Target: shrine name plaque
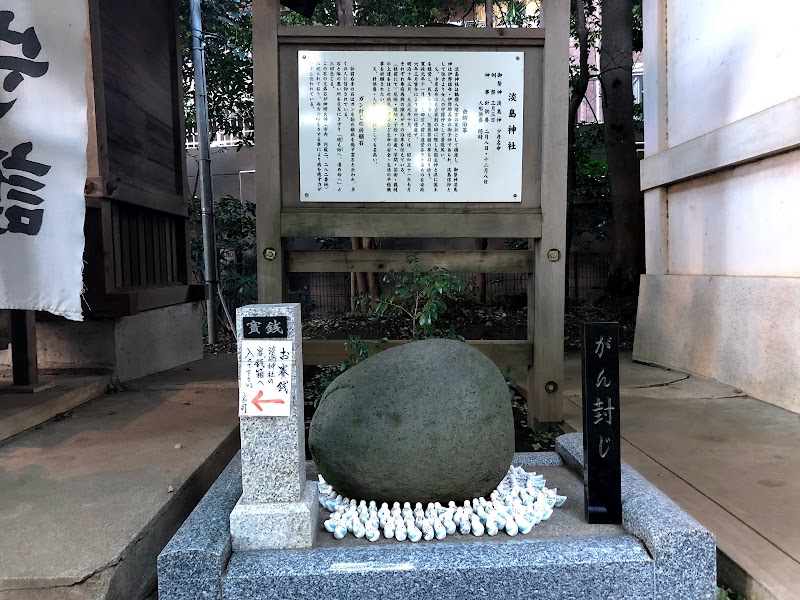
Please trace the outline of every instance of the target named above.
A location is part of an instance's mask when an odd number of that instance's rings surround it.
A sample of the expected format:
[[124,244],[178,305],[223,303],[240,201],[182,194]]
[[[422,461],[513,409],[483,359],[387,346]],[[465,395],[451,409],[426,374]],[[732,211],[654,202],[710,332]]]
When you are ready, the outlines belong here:
[[499,52],[313,51],[299,50],[298,54],[300,201],[317,202],[522,202],[523,83],[524,55],[520,52]]

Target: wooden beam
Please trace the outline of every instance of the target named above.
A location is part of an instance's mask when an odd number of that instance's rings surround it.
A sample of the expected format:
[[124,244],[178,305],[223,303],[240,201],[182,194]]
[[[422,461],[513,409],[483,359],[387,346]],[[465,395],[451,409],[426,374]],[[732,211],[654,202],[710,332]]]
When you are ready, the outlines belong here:
[[150,191],[133,184],[123,181],[118,178],[111,182],[107,182],[101,178],[88,178],[84,189],[87,205],[99,205],[104,198],[183,217],[187,217],[189,213],[189,206],[187,200],[181,195]]
[[103,66],[101,30],[101,22],[99,0],[87,0],[87,11],[86,47],[87,55],[86,84],[88,102],[87,111],[88,138],[87,143],[87,181],[92,178],[107,179],[109,174],[107,138],[107,125],[105,101],[105,82],[103,76]]
[[83,307],[85,311],[95,317],[118,317],[135,315],[142,311],[190,302],[198,302],[204,300],[206,296],[206,287],[201,284],[189,284],[150,288],[121,290],[106,294],[97,300],[93,300]]
[[[523,340],[468,340],[467,342],[487,356],[502,370],[508,367],[524,367],[530,364],[532,355],[532,350],[530,342]],[[353,352],[345,348],[345,340],[307,340],[303,341],[303,361],[305,365],[338,365],[348,358]],[[381,350],[392,348],[409,342],[406,340],[390,340]],[[375,340],[363,340],[368,344],[374,344]]]
[[567,153],[568,61],[570,4],[568,0],[545,0],[542,4],[542,21],[549,32],[544,51],[544,83],[541,193],[543,224],[541,239],[534,244],[535,256],[535,274],[529,287],[529,339],[534,340],[533,368],[528,372],[528,385],[530,396],[528,403],[529,415],[538,422],[561,422],[563,413],[562,397],[563,385],[565,284],[566,247]]
[[283,265],[284,260],[281,236],[281,187],[280,126],[278,29],[280,6],[278,0],[253,0],[253,69],[256,128],[255,138],[256,156],[256,210],[257,236],[256,253],[258,298],[261,303],[281,303],[284,299],[285,279]]
[[436,45],[483,46],[501,42],[505,46],[532,46],[543,45],[546,34],[545,28],[514,28],[478,29],[474,28],[372,27],[357,27],[353,28],[280,26],[277,33],[281,44],[315,44],[404,45],[408,46],[419,45]]
[[26,310],[10,310],[10,320],[12,355],[12,370],[14,386],[21,386],[26,387],[38,385],[38,371],[37,354],[35,312]]
[[189,205],[186,198],[182,195],[168,194],[160,192],[154,192],[118,179],[110,183],[111,193],[106,195],[111,199],[158,211],[183,217],[187,217],[189,213]]
[[[317,251],[287,251],[287,272],[406,272],[412,270],[407,260],[411,251],[351,250],[321,250]],[[533,251],[511,251],[423,251],[415,253],[420,269],[427,270],[437,267],[459,272],[496,273],[531,273],[533,268]]]
[[173,39],[170,45],[170,57],[172,65],[172,76],[171,83],[173,102],[172,107],[174,150],[175,155],[174,160],[176,167],[176,190],[184,199],[187,204],[191,198],[188,180],[186,157],[186,136],[183,83],[182,33],[180,11],[180,4],[175,1],[172,5],[171,24],[173,31]]
[[440,237],[444,234],[454,237],[541,237],[542,217],[538,210],[530,213],[466,214],[441,213],[435,214],[346,213],[331,212],[285,212],[281,214],[281,236],[290,237]]
[[192,285],[180,285],[130,291],[131,301],[131,309],[135,312],[139,312],[172,305],[190,302],[198,302],[206,299],[206,289],[205,285],[194,284]]

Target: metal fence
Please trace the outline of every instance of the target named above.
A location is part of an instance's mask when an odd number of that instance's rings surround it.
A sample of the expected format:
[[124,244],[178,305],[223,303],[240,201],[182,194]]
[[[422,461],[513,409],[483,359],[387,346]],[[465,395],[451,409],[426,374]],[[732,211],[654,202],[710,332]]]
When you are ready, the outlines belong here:
[[611,258],[611,253],[572,253],[569,257],[569,298],[575,300],[594,301],[603,295],[608,277]]
[[[321,317],[347,313],[351,308],[351,292],[350,273],[292,273],[288,276],[289,288],[289,301],[302,304],[304,314],[316,317]],[[588,301],[595,301],[603,294],[610,263],[610,253],[572,253],[569,258],[569,298]],[[525,305],[519,299],[526,294],[527,284],[527,274],[491,273],[486,275],[486,294],[488,304],[517,305]],[[475,273],[452,273],[463,281],[466,295],[474,295],[475,285]],[[391,291],[391,285],[383,283],[383,290],[387,292]]]

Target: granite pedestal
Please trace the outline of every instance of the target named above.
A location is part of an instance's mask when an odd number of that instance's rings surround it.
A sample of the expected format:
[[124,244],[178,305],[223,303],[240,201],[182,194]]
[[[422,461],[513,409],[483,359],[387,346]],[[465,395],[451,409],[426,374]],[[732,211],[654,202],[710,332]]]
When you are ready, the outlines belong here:
[[[565,599],[578,598],[654,598],[709,599],[715,596],[716,552],[714,537],[630,467],[622,465],[623,525],[588,525],[583,518],[582,465],[582,435],[570,434],[558,438],[557,453],[516,454],[513,463],[545,475],[547,482],[569,497],[565,505],[525,536],[450,536],[440,541],[409,543],[382,539],[372,544],[349,536],[338,542],[318,524],[312,548],[240,552],[232,550],[227,518],[241,493],[239,461],[235,459],[158,558],[159,600],[315,598],[356,600],[370,598],[413,598],[428,599],[509,598]],[[309,482],[316,478],[314,464],[305,465]]]
[[[230,515],[231,546],[238,551],[311,547],[318,524],[319,508],[315,483],[306,481],[306,463],[304,437],[304,415],[302,370],[301,307],[296,304],[252,305],[237,309],[238,358],[240,373],[240,410],[242,493]],[[290,382],[287,414],[281,416],[242,416],[242,409],[255,415],[265,409],[248,398],[260,388],[258,399],[273,380],[278,378],[275,366],[270,367],[266,349],[257,365],[252,362],[260,357],[244,355],[245,343],[255,341],[257,345],[269,347],[270,342],[288,342],[291,358],[286,368]],[[246,339],[248,334],[268,335],[270,337]],[[275,391],[274,386],[267,396]]]

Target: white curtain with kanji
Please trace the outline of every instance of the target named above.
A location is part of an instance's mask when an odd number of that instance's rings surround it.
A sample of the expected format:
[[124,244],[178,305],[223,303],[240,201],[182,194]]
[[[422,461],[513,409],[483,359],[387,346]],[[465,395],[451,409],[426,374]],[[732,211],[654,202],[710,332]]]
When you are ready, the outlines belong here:
[[81,301],[84,241],[86,158],[87,137],[86,44],[87,0],[1,0],[0,5],[0,309],[42,310],[74,320],[82,320]]

